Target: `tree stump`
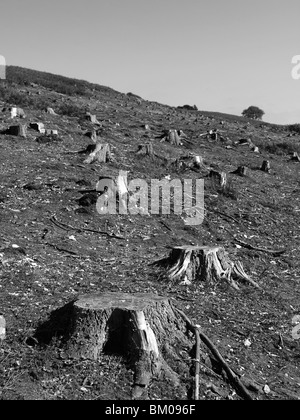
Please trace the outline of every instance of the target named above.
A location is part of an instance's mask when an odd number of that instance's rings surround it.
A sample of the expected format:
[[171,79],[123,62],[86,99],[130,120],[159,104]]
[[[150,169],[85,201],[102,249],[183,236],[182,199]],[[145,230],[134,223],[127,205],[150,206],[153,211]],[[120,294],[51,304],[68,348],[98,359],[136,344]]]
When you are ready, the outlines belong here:
[[183,130],[178,130],[170,129],[172,130],[165,131],[163,135],[159,138],[161,138],[161,142],[166,141],[173,145],[179,146],[182,145],[182,138],[186,138],[186,137],[182,131]]
[[264,161],[263,161],[261,169],[263,172],[270,173],[270,162],[266,160]]
[[94,130],[90,132],[87,132],[85,135],[91,139],[94,143],[97,143],[98,137],[97,131],[96,130]]
[[235,174],[243,177],[247,175],[248,168],[244,166],[239,166],[236,170],[231,173],[234,174]]
[[90,121],[91,123],[101,125],[100,123],[97,119],[96,115],[90,114],[92,113],[87,112],[86,115],[86,120]]
[[135,373],[134,380],[134,395],[138,396],[149,384],[152,377],[158,377],[161,370],[166,364],[162,356],[162,350],[166,344],[174,347],[180,343],[187,344],[188,340],[186,335],[187,329],[186,323],[173,308],[168,298],[149,294],[131,294],[108,292],[81,296],[74,302],[70,312],[69,333],[65,344],[67,353],[72,357],[96,360],[100,359],[102,353],[116,354],[128,356]]
[[140,155],[154,157],[155,153],[154,155],[153,144],[151,143],[147,143],[138,146],[138,151],[135,153],[138,155]]
[[204,162],[204,160],[202,156],[196,155],[193,160],[194,162],[194,166],[198,168],[203,168],[205,167]]
[[168,258],[159,261],[154,265],[162,266],[166,271],[167,279],[173,282],[182,282],[182,284],[191,284],[199,281],[209,284],[213,284],[220,281],[225,281],[236,290],[240,290],[236,280],[241,280],[249,283],[256,287],[259,287],[257,283],[252,280],[245,272],[240,262],[235,263],[231,261],[223,247],[191,246],[180,246],[172,249]]
[[182,156],[171,163],[172,166],[177,170],[181,170],[183,171],[187,169],[191,169],[196,171],[200,169],[204,170],[208,170],[204,163],[203,157],[198,155],[188,154],[190,155]]
[[46,112],[51,115],[57,115],[54,110],[50,107],[47,107]]
[[218,130],[216,129],[212,130],[209,131],[210,139],[214,140],[218,140]]
[[221,187],[223,188],[226,186],[227,182],[227,174],[224,172],[217,171],[213,170],[211,170],[208,176],[216,183]]
[[111,155],[110,146],[108,143],[104,144],[99,143],[97,144],[96,144],[95,148],[92,152],[84,162],[84,163],[89,164],[93,163],[97,161],[99,163],[106,163],[110,161],[111,159]]
[[17,136],[21,137],[26,138],[27,134],[27,130],[26,125],[18,124],[20,125],[10,126],[9,128],[6,132],[6,134],[13,135],[13,136]]
[[291,161],[298,162],[300,162],[300,158],[297,152],[294,152],[291,158]]
[[96,185],[96,192],[101,194],[97,201],[96,207],[99,214],[118,214],[127,214],[128,179],[128,171],[120,171],[118,177],[114,179],[110,177],[100,177]]

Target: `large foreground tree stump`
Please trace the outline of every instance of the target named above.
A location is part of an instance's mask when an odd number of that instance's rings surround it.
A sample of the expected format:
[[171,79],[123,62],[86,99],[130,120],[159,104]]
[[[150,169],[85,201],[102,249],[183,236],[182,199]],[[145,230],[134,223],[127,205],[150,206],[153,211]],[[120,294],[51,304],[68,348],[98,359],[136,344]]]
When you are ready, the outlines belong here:
[[184,284],[190,284],[196,282],[204,282],[211,284],[222,281],[226,281],[231,286],[237,290],[240,290],[236,280],[241,280],[249,283],[256,287],[259,287],[257,283],[252,280],[245,272],[240,262],[235,263],[231,261],[225,250],[221,247],[180,246],[172,249],[168,258],[154,264],[161,266],[166,270],[165,273],[168,279],[173,282],[181,282]]
[[110,146],[108,143],[104,144],[98,143],[92,152],[84,162],[84,163],[89,164],[96,162],[101,163],[105,163],[110,161],[111,159],[111,153]]
[[95,360],[100,359],[103,352],[122,354],[128,356],[136,374],[134,380],[136,395],[147,386],[153,376],[158,376],[161,370],[166,364],[162,357],[162,348],[167,343],[172,347],[187,342],[187,329],[185,321],[174,310],[168,298],[147,294],[128,294],[108,292],[106,293],[81,296],[73,304],[71,315],[70,329],[66,346],[67,353],[74,358],[83,358]]

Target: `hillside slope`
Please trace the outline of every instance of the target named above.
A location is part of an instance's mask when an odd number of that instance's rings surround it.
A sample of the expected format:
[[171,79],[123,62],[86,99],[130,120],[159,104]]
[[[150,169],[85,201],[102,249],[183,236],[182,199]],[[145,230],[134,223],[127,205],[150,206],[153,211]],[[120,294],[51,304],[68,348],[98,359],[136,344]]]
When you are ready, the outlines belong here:
[[[178,109],[117,92],[109,88],[11,66],[8,70],[8,80],[0,85],[0,104],[2,108],[16,106],[24,109],[27,118],[12,120],[7,110],[0,115],[0,292],[0,311],[7,321],[7,338],[0,346],[0,399],[130,399],[134,374],[120,355],[105,355],[99,362],[76,361],[68,358],[55,340],[50,342],[46,321],[52,313],[82,294],[109,291],[130,293],[143,292],[167,296],[207,333],[236,373],[257,384],[258,391],[252,397],[260,399],[296,399],[300,397],[300,341],[292,338],[293,318],[300,313],[299,251],[300,241],[300,163],[290,161],[290,153],[300,151],[300,136],[286,127],[250,121],[239,116]],[[98,215],[94,201],[81,202],[82,190],[94,189],[99,177],[117,177],[120,171],[128,171],[128,180],[142,179],[148,182],[168,176],[172,179],[205,179],[205,218],[200,226],[187,226],[182,215]],[[232,258],[241,262],[246,272],[260,284],[261,291],[245,284],[238,293],[225,284],[211,286],[171,284],[150,264],[167,256],[171,246],[190,245],[223,246]],[[154,381],[144,394],[143,399],[190,399],[193,386],[193,361],[178,353],[178,366],[171,366],[180,379],[176,386],[166,378]],[[200,399],[239,399],[236,393],[212,364],[202,364]],[[203,156],[205,167],[227,172],[228,184],[224,190],[207,177],[209,171],[181,170],[171,162],[189,154]],[[93,143],[85,133],[98,129],[99,141],[111,144],[112,161],[104,164],[85,164],[87,153],[76,153]],[[35,122],[44,123],[46,129],[58,130],[58,137],[44,137],[29,127],[26,138],[4,134],[8,127],[19,123],[28,126]],[[183,130],[187,138],[180,147],[159,140],[163,132],[170,129]],[[136,155],[139,145],[151,142],[158,157]],[[249,139],[260,150],[256,154],[246,145],[238,145],[240,139]],[[248,168],[247,177],[232,174],[240,165]],[[86,120],[86,111],[96,115],[100,124],[96,125]],[[271,173],[266,173],[260,170],[263,160],[270,161]],[[207,132],[219,129],[218,139],[213,139]],[[207,387],[212,382],[220,392],[216,394]],[[285,250],[277,256],[263,250]],[[48,107],[54,108],[56,116],[45,112]],[[271,393],[263,393],[266,385],[270,387]]]

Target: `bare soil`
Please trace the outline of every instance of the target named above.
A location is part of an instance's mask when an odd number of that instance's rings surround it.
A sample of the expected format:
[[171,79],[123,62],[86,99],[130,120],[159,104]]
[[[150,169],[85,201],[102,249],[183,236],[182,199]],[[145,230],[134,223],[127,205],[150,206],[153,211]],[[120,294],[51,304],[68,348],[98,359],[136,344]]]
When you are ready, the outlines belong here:
[[[124,400],[132,398],[133,372],[127,359],[121,354],[106,354],[97,362],[69,359],[60,345],[60,336],[50,341],[46,323],[52,313],[83,294],[110,291],[125,293],[153,293],[167,297],[207,334],[236,373],[257,384],[258,391],[253,393],[253,398],[271,400],[300,399],[300,340],[292,339],[293,317],[300,314],[299,248],[300,244],[300,166],[284,153],[280,155],[268,153],[264,145],[286,142],[299,146],[300,135],[289,137],[285,128],[247,120],[243,118],[173,108],[111,91],[95,92],[90,98],[65,96],[39,86],[26,88],[32,96],[39,93],[54,111],[64,100],[91,111],[102,125],[100,139],[112,146],[113,160],[105,164],[84,164],[87,154],[68,153],[86,148],[92,141],[83,134],[93,128],[93,124],[76,117],[50,114],[25,107],[26,117],[21,123],[43,122],[47,128],[58,129],[59,136],[37,141],[38,133],[28,128],[27,139],[0,133],[0,311],[7,321],[7,339],[0,344],[0,399],[27,400]],[[95,188],[99,176],[117,176],[120,170],[127,170],[129,180],[139,178],[149,181],[167,176],[183,179],[204,177],[205,173],[189,170],[179,172],[170,164],[172,160],[191,152],[203,157],[206,165],[227,172],[229,185],[226,190],[220,190],[209,178],[205,178],[205,220],[200,226],[187,226],[180,215],[98,215],[94,200],[87,200],[81,206],[78,201],[83,195],[79,190]],[[241,261],[246,272],[261,286],[260,290],[245,284],[238,293],[224,283],[208,286],[204,284],[169,284],[151,263],[168,256],[171,247],[180,245],[223,246],[232,258]],[[167,377],[153,380],[143,399],[191,400],[194,378],[193,357],[183,349],[174,349],[178,356],[177,363],[171,366],[179,378],[177,386]],[[200,399],[239,399],[225,377],[212,365],[202,362]],[[160,141],[158,136],[168,129],[183,130],[189,141],[179,147]],[[165,159],[136,155],[139,145],[152,141],[154,152]],[[249,147],[235,144],[241,138],[250,138],[261,150],[255,154]],[[216,128],[220,129],[223,139],[212,140],[199,135]],[[281,255],[245,248],[238,241],[269,250],[286,250]],[[4,112],[0,117],[0,126],[4,129],[15,123]],[[269,174],[260,170],[263,160],[270,160],[271,170]],[[246,166],[248,171],[245,177],[232,174],[240,166]],[[213,392],[207,384],[214,384],[220,393]]]

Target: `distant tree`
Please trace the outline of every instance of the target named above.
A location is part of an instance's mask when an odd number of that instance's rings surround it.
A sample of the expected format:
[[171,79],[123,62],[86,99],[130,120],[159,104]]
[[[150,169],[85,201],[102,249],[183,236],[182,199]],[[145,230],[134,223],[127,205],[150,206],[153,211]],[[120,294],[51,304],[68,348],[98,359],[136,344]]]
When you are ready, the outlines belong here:
[[262,120],[262,118],[265,113],[264,111],[259,108],[255,106],[251,106],[247,109],[246,109],[242,112],[242,116],[256,120]]

